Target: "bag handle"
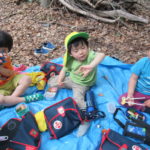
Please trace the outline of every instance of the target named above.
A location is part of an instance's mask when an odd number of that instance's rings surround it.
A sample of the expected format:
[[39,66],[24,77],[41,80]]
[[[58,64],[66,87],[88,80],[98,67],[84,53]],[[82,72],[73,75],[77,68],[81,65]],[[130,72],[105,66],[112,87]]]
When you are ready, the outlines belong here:
[[124,130],[125,126],[120,120],[116,118],[117,113],[120,111],[124,114],[124,112],[119,108],[118,107],[113,115],[113,118]]
[[103,150],[102,147],[108,136],[108,134],[110,131],[110,129],[106,130],[107,129],[103,129],[102,132],[102,137],[101,141],[100,148],[99,150]]

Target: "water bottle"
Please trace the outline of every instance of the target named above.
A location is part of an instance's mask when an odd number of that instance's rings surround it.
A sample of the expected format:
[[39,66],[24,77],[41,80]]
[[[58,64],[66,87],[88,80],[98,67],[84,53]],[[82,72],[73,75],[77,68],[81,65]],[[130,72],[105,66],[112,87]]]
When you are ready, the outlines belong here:
[[93,92],[92,91],[88,91],[86,94],[85,98],[86,102],[87,110],[88,114],[90,112],[93,112],[95,110],[94,97]]
[[98,111],[97,107],[96,106],[94,95],[95,94],[91,91],[87,91],[86,96],[85,94],[86,106],[87,106],[86,111],[86,118],[87,120],[91,120],[100,118],[104,118],[105,117],[105,113],[101,111]]

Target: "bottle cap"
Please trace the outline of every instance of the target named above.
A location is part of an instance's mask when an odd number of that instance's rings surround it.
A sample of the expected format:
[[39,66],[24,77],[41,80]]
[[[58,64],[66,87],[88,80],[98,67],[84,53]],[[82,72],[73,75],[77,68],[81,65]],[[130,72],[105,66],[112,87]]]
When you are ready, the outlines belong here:
[[88,107],[87,110],[87,112],[91,112],[94,111],[94,107]]

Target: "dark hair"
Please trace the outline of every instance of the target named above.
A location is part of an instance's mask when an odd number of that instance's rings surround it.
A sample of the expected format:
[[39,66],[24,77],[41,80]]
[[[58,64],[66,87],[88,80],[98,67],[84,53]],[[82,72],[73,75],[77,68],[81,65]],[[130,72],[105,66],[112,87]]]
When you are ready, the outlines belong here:
[[68,48],[68,52],[70,55],[72,47],[72,46],[77,47],[80,45],[78,44],[83,44],[81,45],[85,44],[88,48],[89,43],[88,43],[87,39],[80,37],[78,38],[77,38],[69,43]]
[[4,47],[8,48],[8,52],[10,52],[12,48],[13,44],[13,40],[11,35],[8,33],[4,31],[1,31],[0,29],[0,47]]

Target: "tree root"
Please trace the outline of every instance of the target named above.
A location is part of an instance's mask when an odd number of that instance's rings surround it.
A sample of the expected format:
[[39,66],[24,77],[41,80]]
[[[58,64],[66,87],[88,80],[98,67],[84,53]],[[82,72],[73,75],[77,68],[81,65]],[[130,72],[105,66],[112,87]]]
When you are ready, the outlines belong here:
[[[142,17],[137,16],[130,13],[125,10],[121,4],[120,6],[118,2],[117,4],[117,1],[121,3],[119,0],[97,0],[95,4],[94,5],[91,1],[93,0],[59,0],[60,3],[72,11],[78,13],[95,19],[104,22],[109,23],[113,23],[118,22],[123,18],[127,20],[132,21],[139,22],[147,24],[149,20]],[[109,5],[109,8],[113,8],[110,10],[98,10],[94,8],[96,8],[101,6],[102,5]],[[125,6],[125,2],[132,2],[132,0],[124,0],[124,4]],[[133,3],[135,3],[135,0],[133,0]]]

